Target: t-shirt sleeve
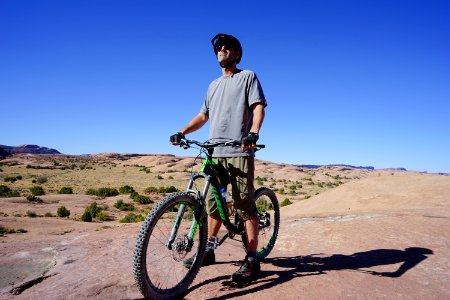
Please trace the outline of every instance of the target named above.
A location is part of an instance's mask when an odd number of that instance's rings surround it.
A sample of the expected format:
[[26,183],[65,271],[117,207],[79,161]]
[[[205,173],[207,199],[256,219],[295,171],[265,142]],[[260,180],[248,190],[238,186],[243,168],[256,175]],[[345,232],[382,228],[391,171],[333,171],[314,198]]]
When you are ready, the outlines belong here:
[[248,96],[249,106],[251,106],[256,103],[262,103],[265,107],[267,106],[267,102],[263,92],[262,87],[255,73],[252,73],[252,76],[250,77],[249,84],[249,88],[248,86],[249,91]]
[[207,101],[208,97],[206,96],[202,106],[200,110],[200,113],[205,114],[203,115],[209,116],[209,107]]

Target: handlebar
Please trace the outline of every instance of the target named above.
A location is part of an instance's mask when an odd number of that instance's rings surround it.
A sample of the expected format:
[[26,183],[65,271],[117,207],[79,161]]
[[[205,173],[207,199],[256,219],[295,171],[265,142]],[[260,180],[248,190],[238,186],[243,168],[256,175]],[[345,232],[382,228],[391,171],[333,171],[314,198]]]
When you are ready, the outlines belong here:
[[[206,150],[221,146],[241,147],[242,143],[236,140],[228,140],[215,142],[211,142],[211,140],[204,142],[195,141],[195,140],[182,139],[178,145],[183,148],[187,149],[195,145]],[[254,150],[257,151],[266,147],[262,144],[257,144],[259,145],[255,145]]]

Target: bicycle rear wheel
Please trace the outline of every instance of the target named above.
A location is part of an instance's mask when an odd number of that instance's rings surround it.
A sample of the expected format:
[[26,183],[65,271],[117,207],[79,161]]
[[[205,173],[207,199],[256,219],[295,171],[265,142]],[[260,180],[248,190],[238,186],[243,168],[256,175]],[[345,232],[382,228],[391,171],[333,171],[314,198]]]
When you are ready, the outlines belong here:
[[280,224],[280,211],[278,199],[273,191],[265,187],[260,187],[255,192],[255,198],[259,221],[259,228],[258,243],[257,254],[258,260],[262,260],[267,257],[273,248],[277,238]]
[[[195,198],[185,193],[177,193],[169,196],[160,201],[151,211],[142,225],[136,241],[134,253],[133,273],[137,285],[142,294],[147,298],[154,299],[174,299],[182,297],[197,274],[203,260],[207,237],[207,224],[206,213],[202,210],[200,225],[197,229],[193,244],[189,243],[188,236],[191,227],[195,209],[199,204]],[[181,216],[179,226],[170,250],[168,244],[178,213],[181,203],[185,206],[184,212]],[[189,269],[184,266],[182,262],[193,256],[197,257]]]

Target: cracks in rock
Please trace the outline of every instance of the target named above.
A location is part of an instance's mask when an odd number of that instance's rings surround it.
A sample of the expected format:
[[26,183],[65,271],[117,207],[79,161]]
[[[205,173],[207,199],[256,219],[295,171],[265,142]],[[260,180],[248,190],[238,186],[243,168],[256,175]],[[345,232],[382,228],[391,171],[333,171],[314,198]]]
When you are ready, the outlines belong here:
[[40,283],[46,279],[55,275],[57,275],[57,273],[54,274],[43,276],[38,277],[22,284],[12,289],[10,292],[13,295],[19,295],[26,290]]
[[317,217],[303,218],[297,219],[290,221],[292,222],[291,226],[301,225],[306,224],[318,222],[334,222],[345,221],[362,220],[376,218],[383,217],[386,215],[376,214],[370,214],[366,215],[345,215],[341,216],[325,217]]

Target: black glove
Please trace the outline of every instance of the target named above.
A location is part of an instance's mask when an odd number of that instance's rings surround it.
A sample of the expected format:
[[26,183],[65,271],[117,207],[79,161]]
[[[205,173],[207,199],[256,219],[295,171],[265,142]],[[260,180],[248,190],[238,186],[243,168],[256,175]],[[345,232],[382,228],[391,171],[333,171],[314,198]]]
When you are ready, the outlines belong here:
[[179,132],[171,136],[170,137],[170,143],[174,144],[172,145],[176,145],[180,144],[181,140],[184,139],[185,139],[185,135],[183,133]]
[[257,141],[258,141],[259,137],[258,133],[250,132],[247,136],[242,139],[242,145],[244,148],[253,147],[255,146]]

